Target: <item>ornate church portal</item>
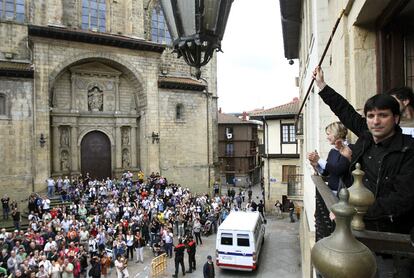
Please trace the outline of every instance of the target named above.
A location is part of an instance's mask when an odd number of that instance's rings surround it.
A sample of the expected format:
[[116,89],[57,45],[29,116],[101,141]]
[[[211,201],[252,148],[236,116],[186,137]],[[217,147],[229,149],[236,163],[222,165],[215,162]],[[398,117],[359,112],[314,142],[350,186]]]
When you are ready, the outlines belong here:
[[52,176],[76,175],[89,173],[92,178],[102,178],[118,176],[125,170],[136,171],[139,167],[139,136],[140,112],[143,107],[138,105],[139,100],[143,99],[141,85],[131,72],[123,66],[111,61],[89,61],[87,62],[79,62],[66,68],[57,76],[51,89],[52,157]]

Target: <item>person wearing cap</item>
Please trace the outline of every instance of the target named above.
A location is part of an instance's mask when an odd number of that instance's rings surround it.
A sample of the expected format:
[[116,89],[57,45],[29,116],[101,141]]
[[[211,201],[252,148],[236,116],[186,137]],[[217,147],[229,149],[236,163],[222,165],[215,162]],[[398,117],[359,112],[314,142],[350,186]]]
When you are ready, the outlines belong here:
[[207,261],[204,265],[203,270],[203,277],[206,278],[213,278],[215,277],[215,273],[214,266],[211,255],[208,255],[207,257]]

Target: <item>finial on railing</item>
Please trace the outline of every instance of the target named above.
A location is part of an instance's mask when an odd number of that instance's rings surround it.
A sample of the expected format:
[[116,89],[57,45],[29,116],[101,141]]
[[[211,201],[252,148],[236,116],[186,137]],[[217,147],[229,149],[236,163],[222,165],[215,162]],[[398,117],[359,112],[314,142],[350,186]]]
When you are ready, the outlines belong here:
[[331,235],[320,240],[313,247],[311,253],[311,260],[316,269],[321,273],[324,278],[343,278],[347,277],[358,278],[365,278],[374,277],[376,270],[376,261],[371,251],[354,237],[351,231],[350,225],[351,219],[356,212],[355,209],[348,204],[349,196],[348,190],[344,188],[339,192],[339,202],[331,207],[331,211],[335,214],[336,227],[334,231]]
[[356,169],[352,173],[354,180],[353,185],[348,189],[350,194],[349,203],[351,206],[355,207],[357,213],[355,214],[351,223],[351,227],[355,230],[365,230],[365,225],[363,221],[363,218],[366,213],[368,209],[375,201],[374,194],[364,186],[362,180],[365,173],[361,169],[360,163],[356,163]]

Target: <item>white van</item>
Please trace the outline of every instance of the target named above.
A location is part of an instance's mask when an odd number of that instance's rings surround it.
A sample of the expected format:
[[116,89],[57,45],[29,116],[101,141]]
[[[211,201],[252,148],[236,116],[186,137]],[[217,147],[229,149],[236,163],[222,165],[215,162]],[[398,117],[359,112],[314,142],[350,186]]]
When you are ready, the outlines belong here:
[[218,228],[216,243],[216,265],[221,268],[248,271],[252,271],[257,269],[260,252],[264,241],[265,227],[262,216],[257,212],[252,212],[232,211]]

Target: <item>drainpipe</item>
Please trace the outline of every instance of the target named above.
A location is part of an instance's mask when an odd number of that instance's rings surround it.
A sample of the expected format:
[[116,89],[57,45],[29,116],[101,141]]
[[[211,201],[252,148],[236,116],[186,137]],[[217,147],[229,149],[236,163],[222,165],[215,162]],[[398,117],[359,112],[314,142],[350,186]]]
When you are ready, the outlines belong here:
[[[267,195],[268,201],[270,198],[270,172],[269,155],[269,135],[268,124],[266,120],[266,116],[263,116],[263,119],[265,127],[265,131],[264,133],[266,141],[266,153],[268,178],[268,189]],[[266,135],[267,132],[267,137]],[[264,201],[265,203],[265,200]]]
[[[32,175],[31,179],[32,187],[32,192],[35,192],[35,162],[34,155],[35,155],[34,151],[38,142],[37,139],[35,127],[36,123],[36,117],[35,119],[36,109],[36,99],[35,95],[36,91],[36,84],[35,73],[33,77],[32,88],[32,133],[33,141],[31,151],[31,169]],[[28,38],[26,45],[27,48],[29,52],[29,56],[30,62],[33,63],[33,51]],[[32,64],[33,66],[33,71],[35,71],[34,65]]]

